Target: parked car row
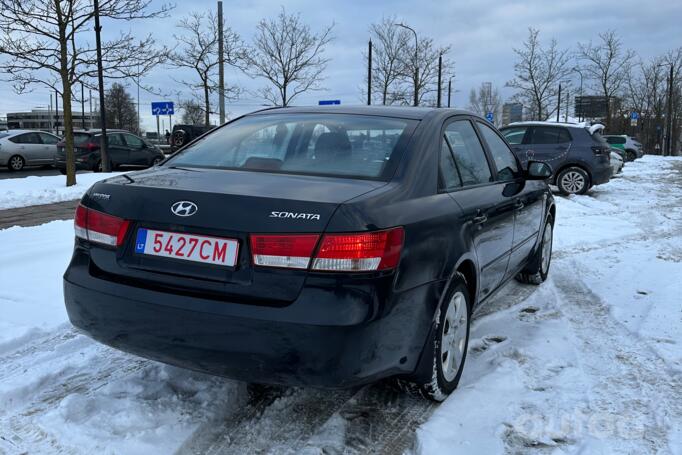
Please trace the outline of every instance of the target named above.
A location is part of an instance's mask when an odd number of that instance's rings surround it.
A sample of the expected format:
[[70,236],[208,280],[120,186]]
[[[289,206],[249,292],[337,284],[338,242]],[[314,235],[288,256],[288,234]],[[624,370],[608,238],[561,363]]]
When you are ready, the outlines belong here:
[[[608,182],[611,177],[622,170],[624,161],[630,161],[643,155],[641,144],[626,136],[601,136],[604,126],[600,124],[588,125],[581,123],[531,122],[517,122],[501,128],[501,132],[512,146],[514,152],[524,163],[530,160],[548,163],[554,171],[549,183],[556,185],[562,194],[584,194],[593,186]],[[616,144],[625,144],[626,148],[615,148]]]
[[[0,166],[6,166],[11,171],[21,171],[25,166],[40,165],[49,165],[65,172],[66,164],[64,139],[48,132],[28,130],[11,130],[0,133]],[[121,130],[108,130],[107,137],[107,149],[112,170],[121,166],[149,167],[157,164],[165,158],[160,149],[137,136],[129,132]],[[74,148],[76,163],[76,169],[98,171],[102,169],[100,146],[101,130],[74,131]]]

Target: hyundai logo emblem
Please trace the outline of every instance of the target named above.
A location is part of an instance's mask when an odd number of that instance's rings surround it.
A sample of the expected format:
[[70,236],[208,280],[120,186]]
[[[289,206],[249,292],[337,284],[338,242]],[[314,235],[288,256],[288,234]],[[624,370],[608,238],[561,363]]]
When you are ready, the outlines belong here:
[[172,213],[178,216],[185,217],[192,216],[199,210],[196,204],[192,202],[188,201],[178,201],[171,206]]

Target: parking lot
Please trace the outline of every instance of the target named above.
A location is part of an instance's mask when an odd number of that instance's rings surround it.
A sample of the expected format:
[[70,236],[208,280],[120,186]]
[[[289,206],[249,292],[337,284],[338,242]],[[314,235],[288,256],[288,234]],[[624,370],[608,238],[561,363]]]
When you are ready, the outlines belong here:
[[[110,451],[116,453],[402,453],[408,449],[423,454],[465,452],[474,446],[477,453],[676,453],[682,445],[682,352],[679,278],[682,272],[682,159],[647,156],[625,167],[622,175],[582,196],[558,197],[553,260],[549,280],[538,288],[511,282],[474,316],[467,364],[459,389],[440,406],[405,394],[385,384],[334,392],[302,388],[256,387],[167,366],[107,348],[79,334],[68,323],[62,299],[61,276],[72,252],[73,227],[70,220],[0,229],[0,242],[14,246],[0,252],[0,264],[14,264],[0,276],[0,363],[0,450],[10,453]],[[67,217],[48,204],[28,209],[45,215],[39,222]]]

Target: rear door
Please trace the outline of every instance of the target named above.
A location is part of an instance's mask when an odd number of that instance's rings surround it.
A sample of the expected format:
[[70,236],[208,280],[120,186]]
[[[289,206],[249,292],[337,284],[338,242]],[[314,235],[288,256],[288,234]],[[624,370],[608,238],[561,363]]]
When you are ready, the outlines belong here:
[[540,161],[549,164],[554,171],[559,168],[561,164],[566,158],[571,149],[572,143],[572,138],[570,133],[567,128],[563,127],[547,126],[532,126],[524,141],[528,142],[526,154],[529,160]]
[[107,151],[109,159],[114,165],[129,164],[129,149],[121,133],[107,133]]
[[504,194],[506,183],[497,181],[487,154],[471,120],[464,118],[458,118],[446,123],[444,131],[446,142],[453,155],[455,167],[459,176],[460,187],[449,193],[459,205],[463,213],[464,229],[472,238],[476,253],[480,272],[480,299],[486,298],[502,281],[506,271],[513,240],[514,220],[514,200]]
[[29,132],[10,138],[10,141],[16,143],[19,154],[23,156],[27,164],[39,164],[42,151],[42,142],[38,133],[36,132]]

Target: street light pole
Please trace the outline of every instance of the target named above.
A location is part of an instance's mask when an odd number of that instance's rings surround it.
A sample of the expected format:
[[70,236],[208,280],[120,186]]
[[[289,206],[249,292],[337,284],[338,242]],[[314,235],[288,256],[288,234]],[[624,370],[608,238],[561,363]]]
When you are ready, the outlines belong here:
[[573,71],[577,72],[580,76],[580,78],[579,97],[581,98],[581,110],[579,116],[578,114],[578,119],[579,121],[583,121],[582,103],[583,89],[583,75],[581,71],[578,67],[573,67]]
[[368,45],[368,67],[367,72],[368,70],[367,79],[367,106],[371,105],[371,100],[372,78],[372,42],[370,38]]
[[219,65],[219,120],[221,126],[225,121],[225,99],[224,76],[224,54],[223,9],[222,1],[218,1],[218,49],[219,57],[218,55]]
[[99,0],[93,0],[94,6],[95,27],[96,37],[96,44],[97,66],[99,91],[100,109],[101,134],[100,139],[100,152],[101,168],[103,172],[109,172],[110,170],[107,149],[106,122],[104,85],[102,61],[101,38],[100,34],[101,30],[99,11]]
[[415,62],[414,81],[414,98],[413,105],[416,107],[419,103],[418,89],[419,83],[419,73],[418,62],[419,64],[418,55],[418,36],[415,30],[411,27],[403,23],[398,23],[397,26],[410,30],[414,34],[415,42],[415,49],[414,58]]
[[562,90],[561,81],[559,84],[557,100],[557,115],[556,119],[557,123],[560,121],[560,117],[561,97],[561,88]]
[[448,83],[448,98],[447,107],[450,108],[451,106],[451,93],[452,85],[451,80],[452,82],[452,77],[450,77]]
[[439,54],[438,67],[438,76],[437,81],[438,85],[437,98],[437,108],[441,108],[441,96],[442,74],[442,54]]

